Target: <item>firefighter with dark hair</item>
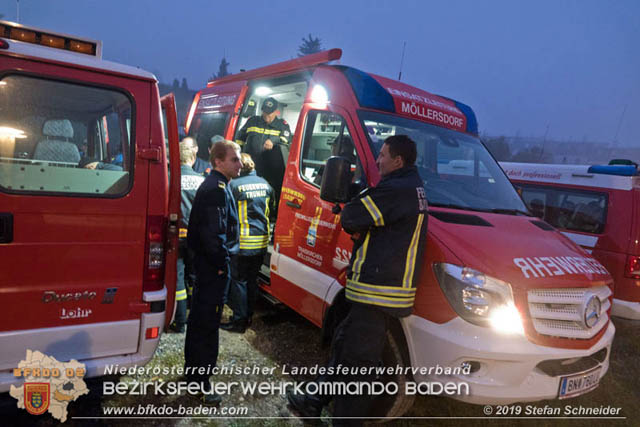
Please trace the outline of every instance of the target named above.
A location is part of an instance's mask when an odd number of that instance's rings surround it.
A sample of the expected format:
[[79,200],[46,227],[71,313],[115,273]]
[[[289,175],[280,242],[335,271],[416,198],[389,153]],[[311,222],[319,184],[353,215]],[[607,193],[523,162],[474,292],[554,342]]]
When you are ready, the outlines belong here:
[[261,106],[262,115],[252,117],[243,125],[235,141],[242,146],[242,152],[249,154],[254,162],[257,175],[265,178],[275,191],[276,207],[282,184],[288,156],[291,133],[290,127],[286,121],[277,117],[279,106],[277,99],[270,97],[264,100]]
[[187,381],[200,384],[204,402],[208,404],[219,404],[222,398],[212,390],[207,373],[217,364],[219,337],[219,326],[222,313],[224,293],[230,278],[230,257],[237,246],[238,230],[237,211],[233,197],[228,187],[229,181],[239,175],[241,167],[240,158],[240,147],[232,141],[221,141],[213,145],[209,161],[214,165],[214,169],[198,189],[190,215],[187,238],[188,246],[194,253],[195,257],[194,261],[196,280],[188,322],[185,343],[185,374]]
[[[340,365],[351,368],[367,368],[380,366],[389,325],[394,318],[406,317],[411,314],[421,267],[420,262],[426,242],[427,222],[427,202],[422,181],[415,166],[416,145],[407,135],[395,135],[386,139],[377,159],[377,165],[381,175],[379,184],[363,192],[355,199],[345,205],[341,217],[341,225],[355,240],[352,257],[347,272],[346,298],[351,304],[350,311],[338,327],[333,337],[330,367]],[[370,416],[372,398],[366,395],[340,395],[335,397],[334,408],[334,425],[360,425],[363,421],[357,418]],[[323,406],[330,402],[331,396],[305,395],[289,393],[288,398],[291,405],[300,415],[310,417],[319,416]],[[316,382],[337,381],[372,382],[373,376],[365,374],[330,378],[326,376],[317,377]]]
[[197,190],[204,180],[204,177],[192,169],[196,156],[192,149],[191,142],[185,138],[179,143],[180,151],[181,175],[181,216],[179,232],[179,249],[177,265],[176,310],[173,323],[169,327],[169,331],[180,333],[184,332],[185,325],[187,320],[187,307],[188,295],[191,295],[195,275],[193,271],[193,253],[187,248],[187,233],[192,205],[196,195]]
[[229,322],[220,324],[222,329],[232,332],[244,333],[251,322],[258,291],[257,277],[266,252],[270,237],[269,211],[273,201],[273,190],[266,180],[256,175],[253,162],[250,155],[242,152],[241,159],[243,165],[240,177],[232,180],[229,185],[237,204],[239,220],[239,250],[238,255],[233,257],[231,262],[232,280],[229,295],[229,305],[233,311],[233,316]]

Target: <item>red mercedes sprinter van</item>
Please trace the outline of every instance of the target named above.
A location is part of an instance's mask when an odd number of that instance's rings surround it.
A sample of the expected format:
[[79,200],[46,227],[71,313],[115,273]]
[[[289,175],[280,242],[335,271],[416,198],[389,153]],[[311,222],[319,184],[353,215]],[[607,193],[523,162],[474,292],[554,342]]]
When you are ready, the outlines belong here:
[[[351,161],[352,182],[344,183],[352,192],[376,184],[380,178],[375,161],[385,137],[405,133],[418,143],[417,166],[424,182],[430,209],[427,246],[422,263],[422,271],[412,316],[396,321],[386,354],[387,364],[428,368],[394,381],[455,381],[468,383],[471,392],[454,397],[474,403],[493,404],[571,397],[593,389],[608,369],[610,348],[615,329],[609,318],[613,280],[602,265],[588,253],[546,223],[531,215],[502,170],[479,140],[476,116],[468,105],[389,79],[332,62],[342,56],[339,48],[213,80],[196,95],[186,123],[188,133],[203,147],[215,133],[233,140],[248,118],[260,113],[260,106],[269,96],[278,100],[281,117],[288,122],[293,133],[289,145],[277,144],[268,171],[282,177],[274,240],[266,260],[263,290],[330,333],[345,313],[345,270],[351,257],[352,241],[340,226],[340,216],[333,213],[334,203],[320,199],[321,181],[328,157],[339,154]],[[378,413],[397,417],[410,406],[412,396],[399,394],[377,403]],[[440,366],[464,367],[469,373],[444,377],[427,369]]]

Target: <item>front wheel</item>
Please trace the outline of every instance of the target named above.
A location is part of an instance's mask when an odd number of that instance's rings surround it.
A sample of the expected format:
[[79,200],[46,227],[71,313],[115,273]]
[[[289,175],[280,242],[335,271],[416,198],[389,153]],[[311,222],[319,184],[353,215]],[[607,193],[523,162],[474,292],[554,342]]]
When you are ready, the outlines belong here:
[[[394,394],[383,394],[375,398],[372,410],[372,416],[379,417],[395,418],[400,417],[408,411],[412,406],[416,396],[406,394],[405,389],[407,382],[412,381],[411,377],[402,373],[396,374],[382,376],[376,379],[386,384],[394,382],[397,386],[398,392]],[[390,328],[387,332],[387,341],[383,353],[383,363],[385,367],[391,367],[395,371],[397,366],[404,368],[410,364],[409,360],[408,351],[402,338],[402,333]],[[380,420],[384,422],[388,420]]]

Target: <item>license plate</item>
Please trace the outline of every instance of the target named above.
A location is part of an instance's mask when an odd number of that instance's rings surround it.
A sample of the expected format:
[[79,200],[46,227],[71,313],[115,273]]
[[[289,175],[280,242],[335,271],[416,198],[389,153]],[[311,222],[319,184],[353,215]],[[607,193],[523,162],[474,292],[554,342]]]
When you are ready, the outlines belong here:
[[601,367],[598,367],[589,371],[569,376],[561,377],[558,398],[561,399],[577,396],[585,393],[597,387],[599,382],[600,377]]

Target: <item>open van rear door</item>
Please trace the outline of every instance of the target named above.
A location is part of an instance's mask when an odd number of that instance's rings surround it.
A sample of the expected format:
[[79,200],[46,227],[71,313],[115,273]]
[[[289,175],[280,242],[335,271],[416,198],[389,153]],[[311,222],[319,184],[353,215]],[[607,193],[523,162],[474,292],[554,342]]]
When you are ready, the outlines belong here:
[[166,122],[169,156],[169,187],[167,235],[165,257],[165,280],[167,291],[165,326],[168,326],[172,320],[173,309],[175,300],[177,273],[176,267],[178,252],[178,224],[180,212],[180,182],[181,176],[180,171],[179,140],[176,107],[174,95],[171,93],[161,97],[161,105]]

